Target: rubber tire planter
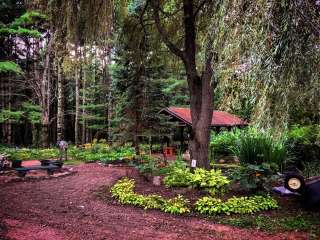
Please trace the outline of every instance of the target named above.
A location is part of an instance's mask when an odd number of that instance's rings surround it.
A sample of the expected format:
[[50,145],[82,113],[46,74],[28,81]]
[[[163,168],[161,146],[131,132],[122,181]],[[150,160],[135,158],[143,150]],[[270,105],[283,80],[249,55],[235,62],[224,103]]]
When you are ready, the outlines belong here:
[[303,193],[305,190],[306,185],[305,184],[304,177],[300,175],[296,174],[292,173],[294,174],[290,174],[286,175],[284,184],[285,188],[291,191],[292,192]]

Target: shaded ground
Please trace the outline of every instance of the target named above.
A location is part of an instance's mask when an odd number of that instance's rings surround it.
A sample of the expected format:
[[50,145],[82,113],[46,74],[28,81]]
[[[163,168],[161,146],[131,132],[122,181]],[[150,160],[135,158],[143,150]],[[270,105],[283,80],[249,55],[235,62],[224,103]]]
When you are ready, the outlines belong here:
[[103,202],[94,192],[104,185],[110,185],[119,178],[127,174],[126,168],[109,168],[100,166],[96,164],[84,164],[76,167],[77,174],[63,178],[52,179],[35,182],[21,182],[6,184],[0,183],[0,239],[13,239],[22,240],[26,239],[39,240],[65,240],[140,239],[226,239],[308,239],[305,233],[281,233],[273,235],[255,230],[242,229],[216,224],[211,221],[187,216],[174,216],[156,211],[146,211],[142,209]]

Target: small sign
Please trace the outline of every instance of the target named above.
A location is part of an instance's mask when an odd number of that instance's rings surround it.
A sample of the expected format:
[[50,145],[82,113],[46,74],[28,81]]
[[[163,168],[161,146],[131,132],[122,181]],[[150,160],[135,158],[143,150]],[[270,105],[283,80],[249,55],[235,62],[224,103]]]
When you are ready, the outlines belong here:
[[192,159],[191,163],[191,167],[194,168],[196,167],[196,164],[197,160],[193,159]]

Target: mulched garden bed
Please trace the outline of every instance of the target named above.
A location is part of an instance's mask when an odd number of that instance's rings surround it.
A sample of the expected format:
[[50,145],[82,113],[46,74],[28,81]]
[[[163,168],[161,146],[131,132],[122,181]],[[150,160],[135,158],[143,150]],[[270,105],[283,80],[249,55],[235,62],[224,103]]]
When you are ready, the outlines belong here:
[[[320,236],[320,207],[318,208],[309,210],[304,208],[298,197],[284,197],[271,193],[272,195],[277,201],[279,205],[279,209],[268,211],[263,211],[259,213],[251,215],[242,215],[234,214],[229,216],[223,214],[210,217],[204,216],[192,211],[191,213],[185,215],[185,217],[192,216],[196,216],[202,218],[209,218],[216,222],[227,223],[232,225],[234,224],[231,220],[238,219],[240,220],[235,222],[235,225],[239,227],[249,227],[257,228],[253,223],[256,217],[264,219],[268,222],[269,219],[275,221],[269,225],[271,226],[265,226],[265,230],[273,232],[282,231],[290,231],[291,228],[295,231],[315,231],[316,237]],[[126,173],[126,177],[130,178],[135,180],[135,192],[144,195],[155,194],[160,195],[168,199],[176,196],[179,194],[190,200],[190,204],[194,204],[201,197],[208,195],[205,191],[189,188],[171,188],[163,185],[159,186],[154,185],[152,182],[145,177],[140,175],[138,171],[131,167],[127,167]],[[248,192],[242,191],[237,184],[231,186],[229,191],[222,196],[216,196],[225,200],[233,196],[248,196]],[[117,205],[122,205],[112,197],[110,191],[110,186],[107,188],[102,188],[99,194],[105,201]],[[277,229],[277,221],[285,218],[288,219],[292,218],[294,220],[288,220],[293,222],[291,227],[290,222],[289,223],[288,229]],[[311,226],[304,226],[303,224],[295,229],[295,224],[300,221],[299,216],[302,220],[310,221]],[[259,229],[262,226],[258,226]]]

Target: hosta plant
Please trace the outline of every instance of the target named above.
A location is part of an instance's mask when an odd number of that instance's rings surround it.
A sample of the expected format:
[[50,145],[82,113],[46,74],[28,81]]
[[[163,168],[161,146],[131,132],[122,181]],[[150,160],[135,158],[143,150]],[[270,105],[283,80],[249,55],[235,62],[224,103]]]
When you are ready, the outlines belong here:
[[250,214],[261,211],[266,210],[276,209],[278,206],[276,200],[269,196],[264,196],[256,195],[249,197],[233,197],[224,202],[220,199],[215,198],[211,197],[204,197],[198,200],[195,204],[195,210],[202,214],[208,215],[225,214],[229,215],[232,214]]
[[153,194],[151,195],[143,195],[135,193],[134,190],[135,184],[133,179],[124,178],[124,179],[118,181],[111,189],[112,196],[117,199],[120,203],[133,205],[141,207],[145,209],[158,209],[162,211],[174,214],[180,214],[187,213],[190,211],[188,207],[188,200],[179,195],[172,199],[166,199],[158,195]]
[[191,186],[195,188],[203,189],[207,191],[212,195],[225,192],[230,182],[227,177],[223,176],[221,170],[215,170],[213,169],[209,171],[199,168],[195,169],[193,173],[187,168],[182,169],[180,168],[175,168],[164,178],[164,182],[166,186],[175,187],[184,187]]

